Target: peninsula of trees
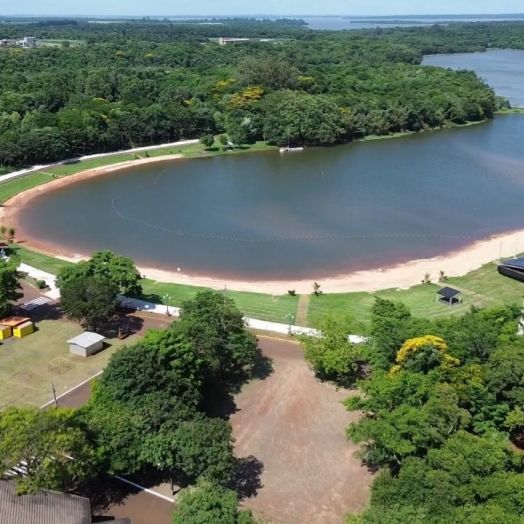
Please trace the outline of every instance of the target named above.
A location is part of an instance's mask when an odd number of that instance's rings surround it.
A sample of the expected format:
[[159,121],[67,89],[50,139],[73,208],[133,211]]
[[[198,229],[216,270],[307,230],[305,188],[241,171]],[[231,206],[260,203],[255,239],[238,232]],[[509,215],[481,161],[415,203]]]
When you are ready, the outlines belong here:
[[[0,25],[0,39],[17,38],[30,33],[42,42],[63,42],[55,47],[44,46],[33,49],[0,48],[0,169],[8,169],[80,156],[216,134],[227,134],[235,145],[262,139],[275,144],[331,144],[353,140],[369,135],[384,135],[484,120],[508,104],[472,72],[420,66],[424,54],[485,50],[489,47],[524,48],[523,24],[517,22],[438,25],[427,27],[332,32],[312,31],[298,21],[223,20],[216,24],[178,23],[155,21],[97,24],[74,20],[46,21],[26,24],[7,23]],[[240,45],[218,45],[219,36],[246,37],[262,40]]]

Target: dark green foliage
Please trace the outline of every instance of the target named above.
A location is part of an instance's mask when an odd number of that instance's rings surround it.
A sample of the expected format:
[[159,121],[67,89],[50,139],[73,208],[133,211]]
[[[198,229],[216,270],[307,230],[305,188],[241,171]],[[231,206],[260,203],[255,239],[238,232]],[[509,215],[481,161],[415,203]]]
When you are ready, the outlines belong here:
[[12,301],[19,300],[23,295],[20,291],[22,288],[20,282],[22,275],[18,270],[18,266],[20,262],[19,258],[12,255],[8,260],[0,259],[0,318],[6,316],[10,310]]
[[[284,145],[289,143],[330,144],[372,134],[381,135],[403,131],[415,131],[490,118],[496,109],[508,105],[472,73],[419,66],[424,53],[481,51],[489,47],[523,48],[520,23],[486,23],[370,31],[314,32],[297,23],[229,19],[219,26],[146,21],[117,24],[64,23],[48,21],[31,24],[31,31],[39,38],[57,38],[65,41],[61,48],[44,47],[28,50],[1,49],[0,60],[0,167],[40,163],[84,155],[227,132],[232,143],[239,145],[265,139]],[[209,39],[224,35],[283,39],[279,44],[252,42],[243,46],[219,46]],[[27,25],[4,24],[2,38],[27,33]],[[252,88],[262,90],[253,98]],[[81,40],[88,45],[72,45]]]
[[142,291],[140,281],[142,277],[134,265],[134,262],[129,258],[117,255],[109,250],[94,252],[89,260],[80,262],[74,265],[64,267],[60,272],[57,279],[57,284],[60,289],[65,284],[79,276],[91,276],[105,279],[110,281],[117,286],[119,293],[132,297],[140,295]]
[[205,135],[200,138],[200,142],[206,149],[210,149],[213,145],[215,140],[213,135]]
[[226,393],[236,390],[248,379],[259,358],[259,352],[256,339],[245,330],[242,315],[231,301],[219,293],[201,293],[183,305],[182,319],[167,329],[149,331],[143,340],[131,347],[121,349],[114,354],[94,389],[93,396],[80,415],[107,471],[113,474],[131,474],[146,468],[155,468],[174,478],[184,486],[204,478],[226,485],[234,478],[237,463],[233,454],[231,428],[228,422],[207,416],[205,403],[216,399],[217,392]]
[[78,276],[60,285],[61,298],[60,302],[62,308],[70,319],[81,322],[89,329],[95,330],[107,323],[115,311],[118,304],[117,296],[118,292],[118,287],[114,283],[107,279],[99,277],[89,276]]
[[[25,464],[26,474],[18,474],[15,478],[18,493],[33,493],[42,488],[63,491],[73,488],[96,470],[96,456],[82,428],[78,425],[73,411],[65,408],[52,408],[44,410],[33,408],[17,408],[11,407],[0,413],[0,476],[4,476],[6,472]],[[75,459],[71,460],[72,455]]]
[[190,488],[183,492],[173,514],[173,524],[255,524],[255,520],[252,516],[250,510],[238,510],[238,498],[236,493],[225,489],[217,485],[207,481],[202,481],[194,488]]
[[180,321],[174,324],[171,329],[192,342],[196,354],[205,362],[205,378],[208,385],[215,386],[229,392],[235,392],[245,381],[251,377],[253,370],[260,358],[260,354],[256,337],[246,330],[242,314],[235,305],[233,300],[220,293],[210,291],[198,293],[193,300],[184,302],[182,306]]
[[[362,515],[348,518],[347,522],[355,524],[380,523],[434,524],[479,522],[488,524],[500,522],[519,523],[523,521],[524,481],[522,454],[514,451],[508,442],[508,436],[520,448],[524,440],[524,341],[517,334],[518,308],[512,307],[470,311],[463,317],[432,321],[414,319],[403,305],[378,299],[373,310],[372,328],[373,342],[368,348],[368,357],[375,367],[370,377],[359,384],[363,394],[346,400],[347,409],[362,411],[363,417],[348,428],[348,438],[361,444],[360,456],[371,467],[384,468],[373,483],[371,507]],[[436,341],[435,336],[444,337],[445,344],[438,347],[423,341]],[[404,345],[409,338],[417,340]]]
[[362,355],[362,348],[348,342],[348,335],[361,332],[360,326],[357,326],[351,317],[339,316],[325,316],[315,327],[324,335],[320,337],[305,335],[299,337],[300,341],[305,353],[305,358],[312,367],[319,378],[323,380],[332,380],[339,385],[348,386],[354,383],[359,369],[358,362]]

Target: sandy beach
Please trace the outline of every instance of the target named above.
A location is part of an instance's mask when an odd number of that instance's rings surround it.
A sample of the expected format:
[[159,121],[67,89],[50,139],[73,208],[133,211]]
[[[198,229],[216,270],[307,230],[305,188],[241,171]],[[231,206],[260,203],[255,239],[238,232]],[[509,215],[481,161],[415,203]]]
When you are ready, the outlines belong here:
[[[447,276],[461,276],[486,264],[502,258],[508,258],[524,250],[524,228],[480,241],[460,250],[429,259],[412,260],[393,266],[360,271],[323,279],[317,278],[324,292],[335,293],[374,291],[382,289],[399,288],[404,289],[419,284],[426,273],[430,274],[432,280],[436,282],[440,271],[444,271]],[[33,198],[46,192],[83,180],[139,165],[178,159],[184,155],[169,155],[135,160],[89,170],[54,180],[46,184],[30,189],[11,198],[0,209],[0,222],[8,226],[17,228],[17,241],[26,247],[61,259],[76,262],[86,258],[82,255],[69,252],[63,248],[46,243],[42,243],[28,236],[19,226],[18,216]],[[138,267],[142,275],[156,281],[182,284],[220,289],[255,292],[277,295],[286,294],[288,290],[294,289],[299,294],[311,292],[312,280],[253,281],[229,280],[188,275],[181,272],[169,271],[146,267]]]

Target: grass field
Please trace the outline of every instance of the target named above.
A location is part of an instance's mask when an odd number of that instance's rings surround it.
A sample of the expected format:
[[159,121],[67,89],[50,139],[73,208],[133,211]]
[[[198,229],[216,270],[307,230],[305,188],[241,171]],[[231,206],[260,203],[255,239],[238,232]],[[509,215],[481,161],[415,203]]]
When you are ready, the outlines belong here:
[[[246,316],[276,322],[287,323],[289,314],[296,316],[298,301],[299,297],[290,295],[274,296],[266,294],[243,292],[224,290],[225,295],[233,299],[239,308]],[[208,290],[206,288],[193,286],[156,282],[146,279],[142,282],[144,294],[143,299],[158,303],[166,303],[165,295],[169,295],[168,304],[174,306],[181,306],[183,301],[193,298],[197,292]]]
[[[462,277],[449,278],[445,284],[421,284],[405,290],[388,289],[370,293],[362,292],[311,296],[307,314],[307,325],[314,325],[320,316],[333,312],[349,314],[359,321],[364,322],[369,320],[375,296],[386,299],[403,302],[407,305],[415,316],[430,318],[464,314],[471,306],[482,307],[491,307],[506,304],[521,304],[524,296],[524,284],[498,274],[495,264],[491,263]],[[275,322],[288,323],[290,313],[296,319],[299,296],[292,297],[288,295],[276,296],[265,294],[223,290],[227,295],[234,300],[246,316]],[[166,303],[165,295],[169,295],[168,303],[172,306],[180,306],[184,300],[191,299],[197,292],[207,290],[202,287],[156,282],[146,279],[143,282],[144,299],[159,303]],[[71,263],[34,252],[21,246],[15,246],[16,251],[25,263],[54,274]],[[451,307],[436,301],[436,292],[442,285],[449,285],[463,291],[463,304]]]
[[49,174],[40,172],[36,172],[19,178],[17,178],[4,183],[0,183],[0,204],[19,193],[31,188],[50,182],[54,178]]
[[[381,298],[405,303],[410,309],[413,315],[420,317],[429,318],[464,314],[471,306],[482,307],[492,307],[507,304],[521,304],[524,296],[524,284],[498,274],[495,263],[490,263],[462,277],[449,278],[445,283],[437,284],[421,284],[405,290],[382,290],[375,293],[360,293],[330,294],[311,298],[308,313],[308,324],[312,325],[324,314],[335,311],[352,315],[356,319],[364,322],[369,320],[371,307],[375,296]],[[463,304],[450,307],[435,300],[437,290],[444,285],[448,285],[462,291]]]
[[25,263],[46,272],[57,275],[61,268],[73,263],[65,261],[30,250],[20,245],[14,244],[14,251],[21,259]]
[[[64,321],[45,320],[36,323],[37,331],[22,339],[9,338],[0,345],[0,409],[8,405],[39,407],[53,398],[51,389],[54,384],[57,396],[100,371],[106,366],[110,357],[118,347],[125,343],[131,345],[138,339],[135,335],[123,341],[113,339],[108,341],[109,345],[105,350],[89,358],[78,357],[70,354],[67,340],[83,331],[79,325]],[[66,372],[61,374],[49,370],[49,361],[59,357],[66,359],[73,367]]]

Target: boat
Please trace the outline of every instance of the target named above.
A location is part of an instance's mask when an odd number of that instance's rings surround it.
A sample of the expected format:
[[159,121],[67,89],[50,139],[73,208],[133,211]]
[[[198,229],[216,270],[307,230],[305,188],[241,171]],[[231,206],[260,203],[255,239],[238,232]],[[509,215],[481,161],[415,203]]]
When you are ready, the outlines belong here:
[[304,151],[304,147],[291,147],[287,146],[289,147],[281,147],[279,151],[281,153],[291,152],[295,152]]

